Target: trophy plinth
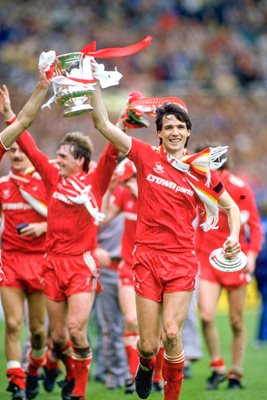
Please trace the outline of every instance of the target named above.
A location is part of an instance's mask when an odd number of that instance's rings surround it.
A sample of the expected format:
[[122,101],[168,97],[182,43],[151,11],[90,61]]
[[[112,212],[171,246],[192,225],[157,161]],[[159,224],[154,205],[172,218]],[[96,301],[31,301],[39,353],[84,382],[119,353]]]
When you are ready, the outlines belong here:
[[242,252],[241,252],[233,259],[229,259],[225,258],[224,252],[222,248],[219,248],[215,250],[210,254],[209,260],[211,264],[215,269],[225,272],[235,272],[245,268],[247,263],[247,259],[246,255]]
[[93,107],[89,104],[83,104],[81,105],[71,106],[68,108],[66,108],[63,114],[64,118],[65,117],[77,116],[83,114],[87,112],[92,111]]
[[[92,57],[86,56],[80,52],[70,53],[61,55],[57,57],[57,62],[55,66],[55,72],[56,76],[62,78],[60,81],[53,82],[53,86],[55,94],[55,101],[58,105],[66,107],[63,115],[65,117],[69,117],[79,115],[92,110],[91,99],[94,92],[94,83],[86,84],[79,83],[79,80],[92,80],[93,78],[91,70],[90,59]],[[64,81],[64,77],[70,80],[68,85],[68,80]]]

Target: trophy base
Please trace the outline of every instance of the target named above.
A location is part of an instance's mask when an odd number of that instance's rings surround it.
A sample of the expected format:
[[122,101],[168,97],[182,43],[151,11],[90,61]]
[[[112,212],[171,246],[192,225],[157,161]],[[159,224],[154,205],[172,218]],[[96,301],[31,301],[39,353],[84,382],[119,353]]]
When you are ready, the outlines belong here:
[[93,107],[89,104],[86,104],[82,105],[77,105],[67,108],[63,114],[64,117],[68,117],[77,116],[93,110]]
[[212,266],[216,269],[220,271],[227,272],[235,272],[245,268],[247,263],[247,259],[246,255],[242,252],[241,252],[233,259],[226,259],[224,256],[224,252],[222,248],[221,248],[214,250],[210,255],[209,260]]

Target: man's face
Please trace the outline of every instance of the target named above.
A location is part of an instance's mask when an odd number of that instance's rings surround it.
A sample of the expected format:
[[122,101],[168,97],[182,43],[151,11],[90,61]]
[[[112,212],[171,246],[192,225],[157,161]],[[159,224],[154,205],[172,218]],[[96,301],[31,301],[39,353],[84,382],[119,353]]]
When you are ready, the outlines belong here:
[[59,168],[59,175],[65,178],[80,172],[83,170],[83,166],[84,158],[79,159],[75,159],[72,154],[70,145],[63,145],[58,148],[56,155],[57,154],[56,162]]
[[181,153],[184,148],[187,139],[190,135],[190,130],[187,130],[186,123],[179,120],[173,115],[168,115],[163,117],[162,124],[162,130],[158,132],[159,137],[162,139],[162,143],[165,150],[169,153],[175,156],[177,153]]
[[20,148],[18,144],[14,143],[7,152],[10,160],[11,168],[14,172],[20,173],[24,173],[31,165],[30,161],[25,154]]

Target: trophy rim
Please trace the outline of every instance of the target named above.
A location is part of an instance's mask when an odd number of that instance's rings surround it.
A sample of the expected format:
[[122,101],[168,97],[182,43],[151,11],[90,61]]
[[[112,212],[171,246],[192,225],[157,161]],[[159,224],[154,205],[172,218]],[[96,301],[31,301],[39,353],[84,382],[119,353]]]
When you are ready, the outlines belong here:
[[71,53],[66,53],[58,55],[57,54],[57,58],[65,56],[69,56],[75,54],[84,54],[81,52],[69,52]]
[[224,257],[224,252],[222,248],[218,248],[213,251],[212,252],[209,257],[210,264],[216,269],[223,272],[236,272],[241,270],[245,268],[247,263],[247,256],[241,251],[233,260],[229,260]]

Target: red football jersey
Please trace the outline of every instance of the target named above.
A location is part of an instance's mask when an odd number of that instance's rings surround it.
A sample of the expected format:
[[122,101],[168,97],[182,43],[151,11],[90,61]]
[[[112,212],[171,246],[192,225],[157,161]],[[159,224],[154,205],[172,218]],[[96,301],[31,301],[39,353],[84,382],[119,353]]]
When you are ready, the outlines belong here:
[[[134,163],[137,169],[137,177],[139,198],[138,201],[138,214],[136,236],[136,244],[150,247],[157,251],[178,252],[185,252],[195,250],[195,231],[192,224],[196,216],[196,207],[200,205],[198,197],[186,179],[184,174],[174,168],[167,162],[162,159],[157,148],[150,145],[145,142],[132,138],[132,146],[128,156]],[[220,182],[217,174],[213,171],[211,179],[211,188],[216,187]],[[220,194],[225,189],[221,188]]]
[[15,250],[25,252],[45,252],[45,234],[35,238],[28,237],[19,235],[16,226],[22,223],[34,223],[46,221],[46,218],[38,213],[23,197],[19,189],[30,191],[36,194],[36,196],[45,202],[46,194],[45,188],[40,176],[35,171],[30,174],[25,175],[19,174],[22,183],[25,176],[25,183],[18,184],[12,177],[11,175],[0,178],[0,202],[2,215],[4,218],[4,229],[2,235],[2,246],[3,250],[8,251]]
[[[218,173],[225,188],[239,207],[241,214],[241,226],[239,239],[242,251],[246,253],[248,249],[258,253],[261,248],[262,241],[262,237],[260,221],[254,194],[250,186],[227,170],[223,170]],[[218,225],[219,229],[215,231],[204,232],[198,223],[196,234],[196,246],[197,250],[208,257],[213,250],[221,247],[229,235],[229,229],[227,220],[227,216],[224,210],[220,208]],[[199,223],[203,222],[200,216]]]
[[128,188],[124,188],[118,191],[114,191],[114,198],[113,203],[123,212],[125,217],[124,222],[124,227],[122,239],[122,257],[126,263],[132,265],[132,254],[134,247],[135,241],[135,237],[137,221],[137,199],[131,192]]
[[[36,169],[40,174],[46,187],[48,195],[48,216],[47,220],[48,224],[47,237],[47,249],[48,253],[58,255],[78,255],[88,251],[94,250],[97,246],[96,236],[97,234],[97,228],[92,217],[83,204],[79,205],[72,202],[61,192],[64,185],[64,178],[61,177],[56,166],[50,163],[46,155],[37,148],[33,139],[26,131],[19,138],[18,143],[21,148],[29,158]],[[97,166],[92,173],[87,174],[83,172],[74,177],[85,186],[91,185],[91,194],[100,209],[103,196],[107,189],[113,172],[117,164],[117,159],[118,151],[111,145],[108,146],[100,159]]]

